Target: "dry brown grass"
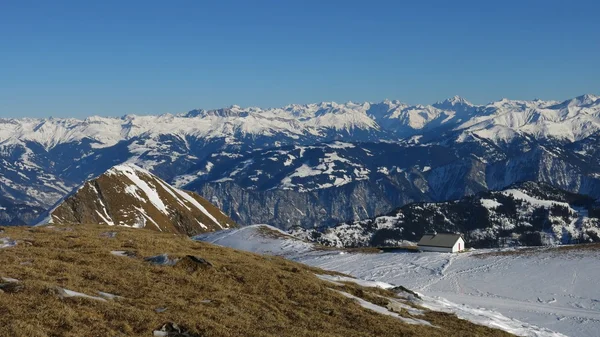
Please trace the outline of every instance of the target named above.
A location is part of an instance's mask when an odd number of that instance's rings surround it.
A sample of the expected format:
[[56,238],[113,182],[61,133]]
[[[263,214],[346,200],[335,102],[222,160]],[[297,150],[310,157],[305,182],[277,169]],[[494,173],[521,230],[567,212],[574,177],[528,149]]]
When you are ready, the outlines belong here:
[[[0,276],[19,279],[24,288],[19,291],[0,293],[0,336],[152,336],[152,331],[171,321],[184,327],[194,336],[473,336],[511,336],[503,331],[478,326],[450,315],[428,312],[426,318],[439,328],[408,325],[395,318],[378,314],[362,308],[355,302],[330,289],[335,287],[331,283],[319,280],[314,274],[327,272],[277,257],[267,257],[193,241],[184,236],[140,230],[102,226],[56,226],[52,228],[7,228],[0,236],[18,240],[16,247],[0,249]],[[157,266],[144,261],[143,257],[167,253],[172,257],[199,256],[214,266],[195,268],[188,261],[182,266]],[[81,298],[59,298],[56,286],[94,296],[100,291],[118,295],[123,298],[106,302]],[[348,285],[346,290],[370,299],[394,295],[389,292]],[[135,252],[135,258],[110,255],[111,250],[125,250]],[[117,231],[116,238],[102,237],[102,232]],[[167,308],[164,312],[155,312],[156,308]]]

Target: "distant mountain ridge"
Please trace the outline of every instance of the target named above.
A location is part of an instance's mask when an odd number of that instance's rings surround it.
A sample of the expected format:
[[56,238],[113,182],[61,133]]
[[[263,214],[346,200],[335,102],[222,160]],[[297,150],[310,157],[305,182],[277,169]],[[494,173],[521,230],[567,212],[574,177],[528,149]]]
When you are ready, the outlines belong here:
[[[327,102],[268,109],[232,107],[213,110],[193,110],[185,114],[153,116],[127,116],[119,118],[90,117],[84,120],[70,119],[0,119],[0,196],[12,203],[47,209],[85,181],[101,174],[113,166],[124,163],[134,163],[176,186],[196,191],[212,202],[222,205],[228,214],[242,224],[267,223],[283,228],[297,224],[309,226],[374,216],[408,202],[447,200],[489,189],[500,189],[518,181],[542,181],[572,191],[600,197],[600,145],[600,98],[593,95],[585,95],[562,102],[501,100],[484,105],[475,105],[459,96],[430,105],[412,105],[389,100],[378,103],[339,103]],[[386,158],[390,149],[400,158],[416,157],[405,162]],[[334,149],[337,140],[356,149]],[[423,155],[430,150],[441,155],[441,159]],[[380,206],[365,198],[382,198]],[[373,152],[373,158],[366,152],[359,154],[361,148]],[[276,200],[287,200],[292,204],[288,206]]]
[[237,224],[213,205],[193,192],[183,191],[173,187],[147,171],[131,164],[115,166],[102,175],[85,183],[75,192],[51,210],[46,221],[52,223],[100,224],[139,228],[147,228],[162,232],[170,232],[191,235],[217,230],[237,227]]
[[493,247],[509,245],[538,245],[600,242],[600,204],[593,198],[561,190],[546,184],[530,182],[513,185],[504,190],[481,192],[458,200],[436,203],[412,203],[401,207],[387,214],[368,219],[344,223],[328,228],[318,230],[297,228],[291,233],[300,238],[326,245],[340,247],[383,246],[397,246],[418,241],[423,234],[430,232],[447,232],[463,234],[467,245],[474,247]]

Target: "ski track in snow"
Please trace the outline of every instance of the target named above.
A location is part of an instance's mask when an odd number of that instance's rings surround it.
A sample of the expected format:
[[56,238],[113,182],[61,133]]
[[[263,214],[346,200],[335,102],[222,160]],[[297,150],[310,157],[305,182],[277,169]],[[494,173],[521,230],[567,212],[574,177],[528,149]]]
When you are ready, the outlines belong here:
[[600,290],[597,285],[600,272],[599,254],[594,252],[558,254],[544,253],[531,256],[492,256],[484,258],[475,257],[476,252],[459,254],[417,253],[352,254],[340,255],[307,254],[298,256],[294,260],[318,267],[338,271],[362,279],[373,281],[379,281],[405,286],[429,296],[445,298],[453,302],[477,308],[481,307],[497,311],[506,316],[571,336],[597,336],[600,329]]

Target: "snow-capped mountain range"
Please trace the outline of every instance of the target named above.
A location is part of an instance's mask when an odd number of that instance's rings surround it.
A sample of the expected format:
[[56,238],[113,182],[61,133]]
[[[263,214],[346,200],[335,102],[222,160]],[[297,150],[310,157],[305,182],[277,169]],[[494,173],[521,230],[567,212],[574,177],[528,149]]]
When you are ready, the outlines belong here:
[[[134,163],[177,186],[195,190],[208,199],[219,204],[236,220],[244,224],[265,222],[282,227],[294,225],[301,213],[310,214],[302,224],[306,226],[375,215],[410,201],[448,199],[492,188],[500,188],[522,180],[542,180],[572,191],[594,194],[600,181],[598,134],[600,130],[600,96],[585,95],[562,102],[501,100],[484,105],[474,105],[459,96],[430,105],[413,105],[388,100],[378,103],[337,103],[329,102],[268,109],[232,107],[215,110],[195,110],[179,115],[141,116],[130,115],[119,118],[91,117],[84,119],[0,119],[0,197],[14,203],[47,209],[82,183],[121,163]],[[384,200],[377,208],[349,196],[357,193],[369,197],[382,196]],[[374,176],[403,183],[378,184]],[[293,201],[286,207],[274,205],[283,198]],[[251,212],[253,199],[265,201]],[[281,220],[293,210],[298,216]],[[394,148],[396,158],[390,158],[389,147]],[[313,147],[327,149],[319,154]],[[256,171],[258,164],[267,169]],[[272,209],[283,207],[279,212]]]
[[[89,141],[92,148],[110,147],[120,142],[141,137],[171,135],[179,137],[184,140],[188,137],[200,139],[226,139],[230,144],[245,137],[273,137],[279,135],[301,142],[305,138],[321,140],[349,135],[361,138],[356,132],[377,135],[375,139],[382,139],[381,133],[387,133],[390,139],[401,139],[443,126],[450,129],[473,133],[483,138],[501,141],[517,134],[525,134],[540,138],[551,138],[568,141],[580,140],[600,130],[600,96],[584,95],[562,102],[537,100],[529,101],[517,101],[505,99],[484,105],[475,105],[458,96],[430,105],[410,105],[397,101],[386,100],[379,103],[345,103],[325,102],[316,104],[294,105],[271,109],[231,107],[215,110],[193,110],[185,114],[152,116],[129,115],[119,118],[93,116],[85,119],[0,119],[0,143],[4,146],[23,144],[34,141],[48,151],[62,144]],[[507,131],[503,133],[493,132],[498,130]],[[337,134],[331,137],[332,131]]]

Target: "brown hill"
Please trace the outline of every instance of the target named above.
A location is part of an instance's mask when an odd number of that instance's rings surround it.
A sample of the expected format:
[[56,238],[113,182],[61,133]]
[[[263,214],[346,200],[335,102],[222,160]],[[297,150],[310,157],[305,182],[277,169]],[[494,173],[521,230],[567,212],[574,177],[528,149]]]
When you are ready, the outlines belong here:
[[179,233],[189,235],[229,228],[238,226],[235,222],[225,215],[216,207],[195,193],[174,188],[158,177],[143,169],[132,164],[125,164],[115,166],[102,175],[87,182],[50,212],[49,222],[54,223],[91,224],[102,224],[151,229],[163,232]]

